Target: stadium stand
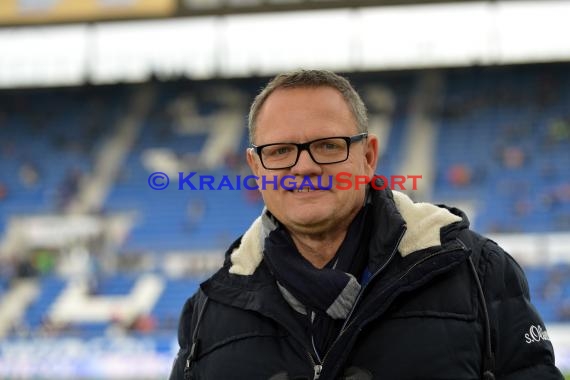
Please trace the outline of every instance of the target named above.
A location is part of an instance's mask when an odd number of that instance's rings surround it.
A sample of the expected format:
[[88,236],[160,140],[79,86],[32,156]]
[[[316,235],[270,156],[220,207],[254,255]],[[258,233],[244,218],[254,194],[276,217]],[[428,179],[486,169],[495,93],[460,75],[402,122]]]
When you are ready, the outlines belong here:
[[87,87],[85,88],[64,88],[53,91],[45,90],[8,90],[0,93],[0,183],[5,188],[0,211],[0,227],[2,231],[9,216],[16,214],[62,211],[74,195],[82,175],[88,173],[92,168],[92,160],[106,135],[110,132],[123,107],[123,101],[126,96],[120,87]]
[[567,75],[568,65],[549,65],[547,71],[541,66],[505,67],[448,71],[446,99],[441,111],[437,161],[438,175],[435,192],[440,199],[472,198],[478,201],[476,228],[484,232],[540,232],[568,230],[570,226],[569,179],[570,110],[568,106],[570,97],[570,81]]
[[23,325],[16,327],[15,334],[29,334],[40,333],[40,335],[44,334],[48,334],[52,332],[49,317],[49,311],[51,306],[64,288],[66,283],[65,279],[51,275],[46,275],[41,277],[41,290],[38,296],[29,306],[24,316]]

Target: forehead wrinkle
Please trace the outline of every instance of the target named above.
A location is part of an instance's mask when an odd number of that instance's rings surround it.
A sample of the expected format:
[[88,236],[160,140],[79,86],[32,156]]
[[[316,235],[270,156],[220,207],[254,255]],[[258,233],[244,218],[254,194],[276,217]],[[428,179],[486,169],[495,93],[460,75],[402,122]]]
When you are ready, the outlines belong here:
[[[332,88],[324,87],[306,88],[280,89],[271,94],[260,110],[256,124],[256,140],[262,134],[262,142],[256,141],[257,145],[261,145],[274,142],[293,142],[298,143],[326,137],[350,135],[357,132],[356,120],[341,94]],[[320,101],[314,102],[310,101],[318,96]],[[346,131],[348,125],[353,132]]]

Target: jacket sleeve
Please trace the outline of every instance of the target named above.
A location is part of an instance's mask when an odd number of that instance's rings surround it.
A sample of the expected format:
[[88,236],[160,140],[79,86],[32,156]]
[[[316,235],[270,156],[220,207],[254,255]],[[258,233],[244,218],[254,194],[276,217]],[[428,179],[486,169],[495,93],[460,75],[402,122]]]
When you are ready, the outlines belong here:
[[192,332],[191,329],[191,325],[193,314],[195,300],[198,295],[195,295],[188,299],[184,305],[179,321],[178,332],[178,336],[179,350],[174,361],[169,380],[184,380],[184,371],[186,359],[189,354],[189,343]]
[[487,302],[491,329],[492,342],[495,358],[495,368],[494,372],[497,380],[563,380],[563,376],[555,366],[554,353],[545,325],[537,311],[530,301],[528,283],[523,271],[513,258],[505,252],[495,242],[488,241],[484,246],[481,253],[480,270],[483,275],[483,288]]

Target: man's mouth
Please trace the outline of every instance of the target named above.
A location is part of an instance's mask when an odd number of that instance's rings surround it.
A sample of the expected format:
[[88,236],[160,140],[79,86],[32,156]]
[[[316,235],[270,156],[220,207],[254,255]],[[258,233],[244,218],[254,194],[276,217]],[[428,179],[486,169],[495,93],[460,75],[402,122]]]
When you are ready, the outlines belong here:
[[305,193],[319,191],[323,191],[317,186],[302,186],[302,187],[295,189],[291,190],[292,192],[297,193]]

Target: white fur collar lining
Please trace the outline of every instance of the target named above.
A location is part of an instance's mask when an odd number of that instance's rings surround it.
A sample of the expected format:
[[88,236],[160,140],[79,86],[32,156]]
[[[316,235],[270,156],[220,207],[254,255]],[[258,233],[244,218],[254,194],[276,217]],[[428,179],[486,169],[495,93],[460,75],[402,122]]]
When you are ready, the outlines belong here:
[[399,252],[404,257],[415,251],[441,245],[440,234],[441,228],[453,223],[461,220],[461,217],[453,214],[448,210],[429,203],[414,203],[408,196],[401,192],[393,191],[394,199],[397,208],[407,225],[407,229],[398,247]]
[[[400,254],[404,257],[415,251],[441,245],[440,236],[440,229],[452,223],[457,222],[462,219],[445,209],[429,203],[415,203],[406,195],[400,192],[393,191],[394,200],[397,208],[407,225],[407,229],[398,247]],[[243,236],[240,246],[233,251],[231,255],[232,265],[228,271],[233,274],[244,275],[252,275],[263,258],[263,243],[261,237],[267,235],[262,233],[263,226],[262,217],[265,211],[257,218]]]

